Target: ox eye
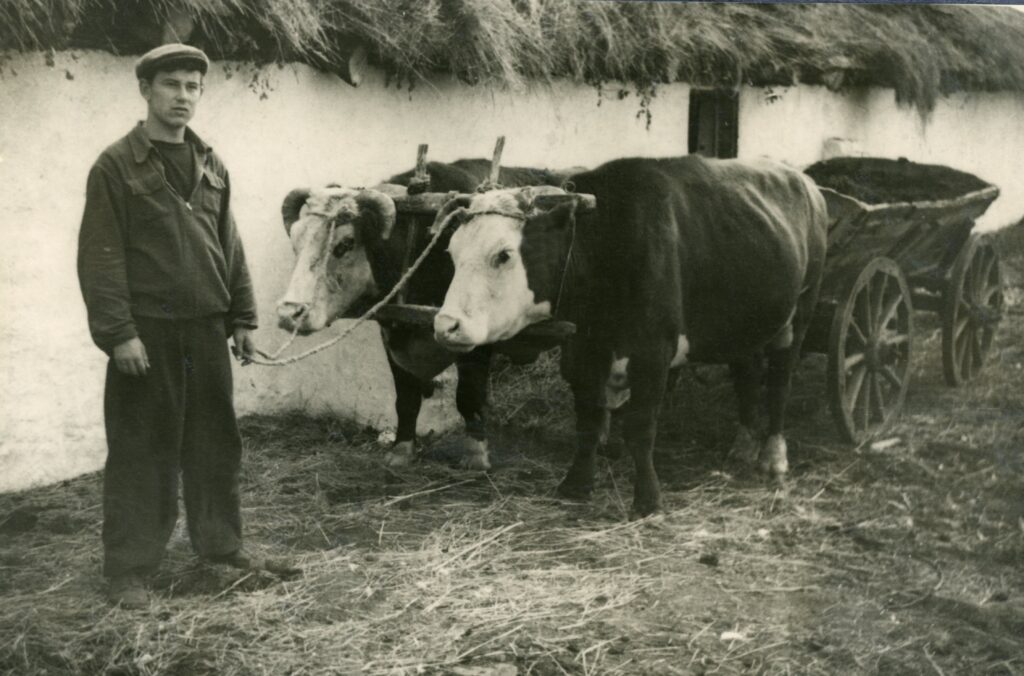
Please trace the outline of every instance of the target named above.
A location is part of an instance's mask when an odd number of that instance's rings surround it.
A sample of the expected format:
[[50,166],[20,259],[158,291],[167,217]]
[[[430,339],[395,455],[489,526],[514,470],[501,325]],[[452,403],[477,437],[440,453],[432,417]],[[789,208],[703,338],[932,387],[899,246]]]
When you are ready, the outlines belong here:
[[499,267],[505,264],[511,260],[511,251],[506,249],[501,251],[494,256],[493,261],[493,267]]
[[350,237],[345,237],[335,246],[332,252],[334,257],[340,258],[350,251],[354,246],[354,239]]

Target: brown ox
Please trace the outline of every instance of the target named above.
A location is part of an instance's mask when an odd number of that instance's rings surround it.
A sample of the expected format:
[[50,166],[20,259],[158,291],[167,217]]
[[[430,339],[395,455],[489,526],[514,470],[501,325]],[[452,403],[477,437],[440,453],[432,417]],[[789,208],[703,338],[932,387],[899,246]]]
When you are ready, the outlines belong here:
[[710,160],[691,155],[680,159],[621,159],[569,178],[577,191],[597,196],[597,210],[576,222],[575,201],[570,198],[551,211],[537,211],[515,190],[477,196],[465,206],[449,245],[456,272],[434,324],[436,339],[458,353],[509,338],[529,324],[554,316],[575,321],[578,331],[563,351],[562,371],[574,392],[578,445],[574,462],[559,490],[566,496],[588,495],[592,488],[595,456],[609,390],[628,382],[631,397],[625,407],[624,433],[636,465],[633,512],[645,516],[661,507],[660,491],[652,460],[657,415],[670,368],[684,361],[730,363],[735,374],[742,427],[737,439],[749,450],[753,439],[763,356],[767,354],[770,421],[767,440],[760,452],[761,468],[779,477],[789,469],[782,421],[790,374],[817,298],[825,256],[826,206],[813,181],[798,172],[766,161]]

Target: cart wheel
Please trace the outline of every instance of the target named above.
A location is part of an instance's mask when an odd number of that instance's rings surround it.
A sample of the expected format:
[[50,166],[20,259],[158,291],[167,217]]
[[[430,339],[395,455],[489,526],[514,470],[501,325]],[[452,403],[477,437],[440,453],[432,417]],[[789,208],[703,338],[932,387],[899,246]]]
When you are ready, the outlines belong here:
[[830,329],[827,381],[833,417],[841,434],[850,442],[859,443],[884,431],[901,411],[909,383],[912,327],[911,295],[902,271],[893,260],[881,257],[872,260],[860,271],[846,296],[838,304]]
[[990,240],[985,237],[971,236],[955,261],[942,300],[942,344],[944,377],[949,386],[957,386],[969,380],[981,369],[1003,312],[1004,300],[998,256]]

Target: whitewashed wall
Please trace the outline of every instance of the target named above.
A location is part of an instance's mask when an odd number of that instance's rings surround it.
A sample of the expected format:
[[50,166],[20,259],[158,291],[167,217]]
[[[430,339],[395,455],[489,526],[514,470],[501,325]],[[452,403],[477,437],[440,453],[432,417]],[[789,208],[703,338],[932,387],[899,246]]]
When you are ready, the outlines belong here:
[[1024,213],[1024,177],[1020,159],[1024,154],[1024,93],[982,93],[960,94],[942,99],[927,120],[923,120],[916,110],[897,106],[893,90],[875,89],[839,96],[822,87],[803,86],[787,88],[745,88],[740,96],[739,153],[741,157],[768,155],[803,168],[821,158],[825,140],[835,137],[849,139],[851,147],[866,155],[892,158],[905,157],[915,162],[944,164],[972,173],[1000,187],[1001,194],[978,223],[978,229],[997,228],[1020,220]]
[[[261,70],[216,63],[207,78],[207,90],[192,126],[219,152],[232,173],[234,208],[255,280],[262,329],[256,337],[265,348],[277,345],[285,336],[275,328],[274,306],[291,270],[291,252],[279,219],[280,200],[292,188],[330,182],[364,186],[413,166],[417,143],[430,143],[432,160],[490,156],[496,136],[506,134],[504,164],[557,167],[595,164],[622,155],[672,155],[686,152],[687,86],[665,87],[653,102],[654,122],[649,130],[637,116],[637,97],[600,99],[594,88],[565,84],[519,92],[490,91],[441,80],[409,92],[386,87],[374,73],[359,89],[301,66]],[[146,112],[132,76],[132,60],[95,52],[58,53],[51,67],[42,54],[10,55],[0,65],[0,207],[3,235],[0,262],[0,492],[57,480],[101,467],[105,452],[102,424],[102,386],[106,357],[91,344],[75,272],[76,241],[88,168],[103,148],[127,132]],[[293,367],[236,369],[237,406],[241,413],[300,409],[311,413],[331,411],[383,429],[393,424],[393,388],[375,325],[366,325],[354,339]],[[425,405],[422,427],[441,428],[457,420],[450,387]],[[298,350],[319,343],[321,336],[297,342]],[[326,335],[344,328],[339,322]]]
[[[602,99],[593,88],[565,83],[512,92],[473,88],[443,79],[410,92],[387,88],[373,72],[358,90],[300,65],[266,69],[215,63],[194,127],[221,154],[232,173],[234,206],[255,281],[262,329],[256,337],[263,347],[275,347],[285,336],[274,328],[274,306],[290,272],[291,252],[278,217],[280,200],[292,188],[330,182],[364,186],[411,167],[418,142],[430,143],[432,160],[489,156],[496,136],[507,135],[504,163],[548,167],[593,166],[614,157],[679,155],[687,151],[688,86],[662,87],[652,103],[653,122],[648,130],[634,95],[619,100],[612,87]],[[0,208],[4,236],[0,264],[0,492],[57,480],[101,467],[105,451],[102,424],[102,386],[105,357],[90,343],[75,271],[76,244],[87,170],[101,149],[128,131],[146,110],[132,78],[132,60],[95,52],[58,53],[50,66],[42,54],[13,54],[0,61]],[[1024,96],[1005,94],[964,95],[942,100],[926,125],[913,110],[897,107],[890,89],[839,96],[817,86],[779,89],[745,88],[741,93],[739,152],[742,157],[766,155],[803,167],[821,158],[826,139],[844,137],[866,154],[948,164],[978,174],[1004,190],[983,221],[987,227],[1003,225],[1024,216],[1024,184],[1016,159],[1024,155]],[[298,409],[311,413],[332,412],[382,429],[393,425],[393,388],[375,327],[368,324],[350,341],[293,367],[236,369],[237,402],[240,413]],[[420,428],[442,429],[457,422],[450,386],[425,405]],[[344,328],[341,322],[324,335],[300,340],[294,349],[306,348]]]

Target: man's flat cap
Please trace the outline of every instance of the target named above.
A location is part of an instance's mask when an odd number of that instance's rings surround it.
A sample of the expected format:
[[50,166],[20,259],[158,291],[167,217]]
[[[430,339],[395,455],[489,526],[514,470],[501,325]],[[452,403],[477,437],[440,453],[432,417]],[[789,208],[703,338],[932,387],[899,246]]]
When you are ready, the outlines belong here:
[[167,70],[169,66],[175,69],[184,68],[198,70],[205,75],[209,66],[209,59],[203,51],[195,47],[179,43],[171,43],[162,45],[151,50],[140,57],[136,63],[135,72],[138,79],[149,79],[160,69]]

